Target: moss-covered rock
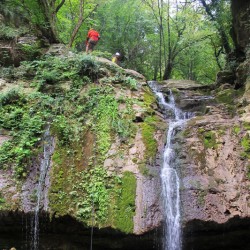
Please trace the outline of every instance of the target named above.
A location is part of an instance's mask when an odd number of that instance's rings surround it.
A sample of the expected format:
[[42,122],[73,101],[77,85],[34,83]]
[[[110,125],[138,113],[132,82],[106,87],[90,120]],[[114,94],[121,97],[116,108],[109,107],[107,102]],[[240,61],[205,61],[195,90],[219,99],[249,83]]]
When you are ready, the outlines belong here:
[[124,172],[123,176],[121,180],[121,193],[117,201],[117,209],[116,211],[114,224],[116,228],[126,233],[132,233],[134,228],[134,225],[133,218],[135,214],[135,206],[136,184],[136,179],[133,173],[129,172]]
[[[50,217],[62,218],[69,215],[85,226],[106,227],[112,227],[126,233],[133,233],[134,223],[137,183],[137,179],[150,177],[138,174],[141,168],[155,161],[158,150],[159,143],[156,139],[156,131],[163,131],[162,122],[156,112],[156,100],[150,89],[127,73],[123,70],[109,67],[105,68],[105,75],[101,69],[105,67],[105,61],[89,55],[75,54],[74,58],[69,56],[60,57],[49,55],[45,59],[29,62],[24,62],[17,74],[17,69],[9,71],[3,90],[4,94],[0,95],[0,127],[11,137],[3,143],[0,149],[0,161],[6,170],[14,170],[17,187],[17,198],[13,198],[13,192],[4,195],[0,209],[7,208],[22,208],[21,202],[28,213],[36,206],[37,199],[36,194],[37,184],[36,180],[39,176],[39,165],[43,157],[42,153],[44,145],[43,137],[47,127],[55,144],[53,148],[49,177],[48,189],[49,204],[42,200],[40,206],[49,208]],[[18,89],[9,91],[9,79],[17,78]],[[155,222],[151,223],[153,228],[160,223]],[[22,189],[27,193],[23,199]],[[143,114],[137,119],[138,114]],[[29,185],[24,184],[29,180]]]

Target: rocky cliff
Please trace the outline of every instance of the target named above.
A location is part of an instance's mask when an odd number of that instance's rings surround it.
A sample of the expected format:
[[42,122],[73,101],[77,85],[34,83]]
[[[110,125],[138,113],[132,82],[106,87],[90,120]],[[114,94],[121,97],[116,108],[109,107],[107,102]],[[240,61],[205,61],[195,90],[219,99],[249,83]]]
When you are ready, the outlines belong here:
[[40,207],[40,227],[52,231],[65,233],[69,230],[61,227],[56,223],[70,223],[71,232],[77,231],[80,222],[82,234],[92,227],[103,229],[102,234],[109,228],[109,234],[116,233],[121,235],[132,234],[139,235],[152,231],[160,226],[163,214],[161,208],[160,157],[164,142],[166,124],[158,109],[156,99],[147,85],[144,77],[136,72],[124,69],[104,58],[73,54],[61,46],[53,46],[48,52],[45,60],[24,63],[19,67],[1,71],[1,109],[0,159],[1,163],[0,187],[1,231],[5,232],[21,230],[17,222],[24,218],[31,221],[37,207]]
[[[101,242],[96,241],[96,249],[103,249],[103,244],[109,248],[134,249],[151,249],[155,246],[153,239],[162,225],[161,186],[160,179],[161,155],[165,141],[166,119],[161,113],[154,96],[148,87],[145,78],[136,72],[123,69],[103,58],[85,56],[69,52],[61,45],[55,45],[50,48],[44,58],[36,61],[20,63],[21,59],[27,59],[27,55],[40,55],[40,47],[35,37],[24,37],[16,41],[0,42],[1,64],[15,64],[18,68],[1,68],[0,73],[0,146],[0,232],[15,235],[26,229],[31,230],[30,225],[39,198],[38,205],[43,212],[40,216],[40,229],[54,235],[60,233],[70,235],[75,244],[86,244],[91,227]],[[236,49],[231,55],[230,68],[219,74],[216,84],[208,86],[202,86],[190,81],[170,81],[161,83],[161,88],[167,99],[170,88],[175,95],[176,103],[181,109],[194,113],[194,117],[189,120],[184,129],[175,135],[174,144],[177,153],[176,161],[182,181],[181,189],[184,242],[186,249],[248,249],[249,244],[248,240],[238,241],[246,234],[242,231],[240,237],[234,236],[240,231],[249,230],[249,216],[250,128],[249,81],[250,77],[249,60],[249,1],[233,1],[232,8]],[[42,196],[38,197],[38,189],[41,172],[41,166],[48,155],[47,173],[43,178]],[[59,248],[69,244],[60,237],[49,242]],[[219,242],[204,237],[204,231],[221,235]],[[45,132],[50,131],[51,140],[46,139]],[[41,243],[45,246],[49,241],[41,238]],[[22,243],[27,236],[16,239]],[[19,57],[14,57],[19,53],[14,53],[13,48],[20,52]],[[105,238],[112,238],[112,243],[106,242]],[[222,238],[224,246],[219,245]],[[140,238],[133,235],[145,235]],[[31,51],[35,44],[36,51]],[[48,144],[50,149],[46,152]]]
[[[221,88],[212,90],[213,86],[201,86],[189,81],[175,81],[169,80],[160,87],[167,97],[170,88],[174,94],[177,105],[185,111],[193,112],[194,116],[188,121],[184,130],[176,135],[174,141],[174,147],[177,152],[176,164],[179,166],[179,172],[182,179],[181,192],[181,197],[184,235],[187,237],[184,243],[185,249],[216,249],[223,247],[230,249],[247,249],[249,246],[249,241],[242,242],[239,237],[239,231],[241,231],[242,235],[246,235],[249,229],[250,205],[249,200],[250,196],[249,161],[249,123],[245,118],[249,112],[246,112],[247,102],[242,103],[242,99],[245,94],[244,90],[236,90],[230,85],[223,85]],[[219,241],[213,240],[213,235],[217,237]],[[224,233],[223,239],[219,236]]]

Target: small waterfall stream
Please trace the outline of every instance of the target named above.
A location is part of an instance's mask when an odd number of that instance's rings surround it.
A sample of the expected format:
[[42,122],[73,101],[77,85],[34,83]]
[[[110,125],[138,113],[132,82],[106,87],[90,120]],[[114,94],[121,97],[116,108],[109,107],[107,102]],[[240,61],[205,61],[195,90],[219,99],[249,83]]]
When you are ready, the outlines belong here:
[[48,209],[47,205],[48,201],[45,190],[47,173],[50,166],[50,164],[51,156],[54,150],[54,142],[53,138],[50,133],[50,127],[48,126],[44,134],[43,139],[43,156],[41,160],[39,172],[40,172],[39,177],[36,193],[37,201],[36,200],[36,205],[34,211],[34,217],[32,218],[31,225],[31,239],[32,237],[31,248],[33,250],[38,250],[39,248],[39,213],[41,208],[46,211]]
[[162,193],[164,201],[165,220],[165,224],[163,248],[165,250],[182,250],[181,226],[180,203],[180,194],[179,190],[180,186],[180,181],[174,160],[175,158],[175,152],[172,144],[173,138],[178,128],[179,130],[192,115],[191,113],[183,112],[176,107],[174,97],[170,90],[169,95],[168,102],[166,102],[164,96],[161,92],[157,91],[157,87],[154,82],[150,82],[150,86],[158,98],[159,103],[162,107],[164,111],[171,111],[172,114],[170,118],[168,117],[168,121],[169,127],[167,133],[167,141],[164,149],[162,170],[161,171],[162,189]]

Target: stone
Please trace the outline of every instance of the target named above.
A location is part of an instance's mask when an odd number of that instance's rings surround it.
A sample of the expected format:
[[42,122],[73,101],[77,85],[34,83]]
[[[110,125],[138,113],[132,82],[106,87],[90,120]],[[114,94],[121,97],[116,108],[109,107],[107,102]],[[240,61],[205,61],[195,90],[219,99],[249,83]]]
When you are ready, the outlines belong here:
[[222,71],[218,72],[216,82],[217,86],[219,86],[228,83],[226,84],[234,85],[235,81],[235,76],[234,72],[227,70]]
[[0,88],[6,86],[6,81],[5,80],[0,78]]
[[104,163],[104,168],[109,168],[113,165],[114,161],[111,159],[109,158],[105,160]]
[[129,69],[124,69],[126,75],[128,76],[132,76],[134,78],[144,81],[146,81],[146,78],[141,74],[133,70]]

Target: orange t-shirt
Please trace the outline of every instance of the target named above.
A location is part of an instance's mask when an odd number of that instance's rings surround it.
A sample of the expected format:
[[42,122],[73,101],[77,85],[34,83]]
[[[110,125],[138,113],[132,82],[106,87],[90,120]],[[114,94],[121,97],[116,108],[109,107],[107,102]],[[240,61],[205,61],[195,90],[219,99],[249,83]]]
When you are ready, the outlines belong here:
[[98,41],[100,37],[100,36],[98,32],[94,30],[90,30],[88,33],[88,38],[93,39],[91,40]]

